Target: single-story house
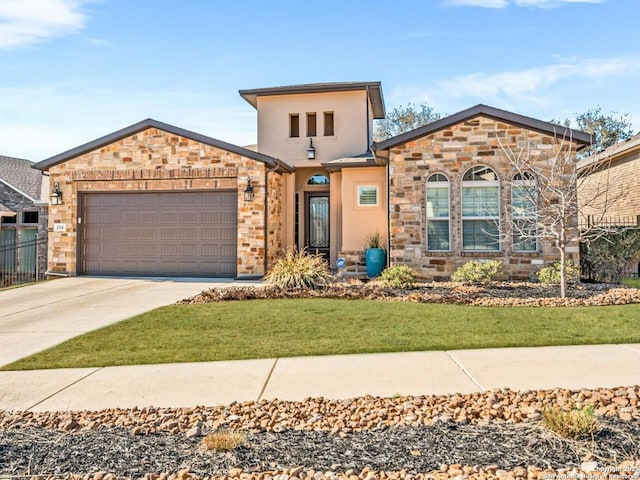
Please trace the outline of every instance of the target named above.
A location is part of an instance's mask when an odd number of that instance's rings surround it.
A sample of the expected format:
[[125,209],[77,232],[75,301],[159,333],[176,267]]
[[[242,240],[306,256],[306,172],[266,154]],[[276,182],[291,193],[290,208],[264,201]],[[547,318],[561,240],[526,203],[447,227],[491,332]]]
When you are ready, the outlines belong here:
[[[469,259],[502,258],[508,278],[529,278],[541,264],[557,259],[554,249],[541,242],[528,242],[521,248],[514,248],[512,242],[491,239],[490,225],[512,201],[507,184],[515,174],[508,167],[500,147],[528,145],[536,152],[552,152],[557,148],[556,136],[562,127],[490,107],[479,105],[415,130],[378,143],[373,142],[373,120],[386,116],[380,82],[343,82],[241,90],[239,95],[257,110],[257,146],[255,151],[154,120],[148,119],[38,163],[35,167],[49,173],[52,191],[60,194],[50,209],[49,270],[58,274],[227,276],[236,277],[262,276],[287,246],[306,247],[325,256],[333,267],[339,257],[346,260],[347,268],[356,263],[363,252],[367,236],[379,231],[391,262],[411,265],[423,278],[447,278],[453,270]],[[589,142],[589,135],[571,131],[572,152]],[[487,208],[498,216],[488,219]]]
[[580,220],[582,224],[596,224],[601,223],[627,225],[632,224],[640,224],[640,186],[635,177],[640,168],[640,133],[624,141],[613,145],[599,153],[578,161],[579,178],[578,183],[578,200],[580,208]]
[[36,271],[36,262],[34,258],[38,257],[38,266],[41,273],[47,270],[47,257],[46,250],[42,249],[38,254],[35,248],[18,249],[15,245],[35,245],[37,238],[46,239],[48,234],[48,193],[49,179],[39,171],[32,168],[33,162],[23,159],[4,156],[0,156],[0,247],[2,251],[0,258],[0,269],[5,273],[20,270]]

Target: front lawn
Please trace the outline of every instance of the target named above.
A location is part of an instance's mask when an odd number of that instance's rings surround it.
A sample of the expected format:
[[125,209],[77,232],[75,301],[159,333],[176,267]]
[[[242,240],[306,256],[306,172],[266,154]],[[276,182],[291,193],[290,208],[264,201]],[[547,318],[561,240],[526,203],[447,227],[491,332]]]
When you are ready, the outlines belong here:
[[205,361],[358,353],[440,350],[500,347],[618,343],[640,343],[640,308],[638,304],[601,307],[483,307],[362,300],[312,299],[236,301],[164,307],[73,339],[53,348],[6,366],[4,370],[102,366]]

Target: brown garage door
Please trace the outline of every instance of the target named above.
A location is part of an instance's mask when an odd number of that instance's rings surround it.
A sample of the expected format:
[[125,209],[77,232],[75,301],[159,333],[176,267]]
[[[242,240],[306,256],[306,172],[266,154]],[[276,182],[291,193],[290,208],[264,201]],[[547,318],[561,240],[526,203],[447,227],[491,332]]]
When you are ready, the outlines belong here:
[[109,275],[213,276],[236,276],[237,196],[236,191],[218,191],[191,193],[95,193],[82,195],[81,240],[81,273]]

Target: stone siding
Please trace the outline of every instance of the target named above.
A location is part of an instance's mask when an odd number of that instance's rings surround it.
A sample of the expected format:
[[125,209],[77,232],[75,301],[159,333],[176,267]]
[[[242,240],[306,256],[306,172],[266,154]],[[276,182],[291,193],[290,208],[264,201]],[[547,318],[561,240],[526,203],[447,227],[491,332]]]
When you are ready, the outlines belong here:
[[[73,275],[77,273],[78,204],[79,194],[97,192],[180,191],[235,189],[238,195],[237,276],[264,275],[265,253],[265,164],[254,160],[154,128],[143,131],[50,168],[50,187],[57,181],[63,194],[63,205],[50,206],[49,233],[49,269],[54,272],[65,272]],[[252,180],[255,196],[251,203],[245,202],[243,194],[248,176]],[[54,224],[65,224],[66,232],[54,231]]]
[[268,172],[268,222],[267,243],[268,259],[267,270],[271,267],[274,261],[278,258],[282,256],[284,245],[285,214],[284,181],[283,175],[275,172]]
[[[391,149],[389,162],[390,176],[389,196],[390,222],[390,264],[405,264],[416,270],[419,276],[428,280],[448,280],[456,269],[471,259],[483,260],[502,259],[506,278],[513,280],[530,280],[543,265],[558,260],[558,253],[550,244],[540,242],[538,252],[526,253],[512,252],[510,239],[502,239],[500,252],[462,252],[461,186],[462,176],[471,166],[484,165],[492,168],[500,178],[501,213],[510,203],[511,191],[508,184],[516,173],[510,165],[504,150],[518,152],[523,148],[529,148],[532,155],[542,157],[555,154],[558,144],[553,137],[481,116],[479,116]],[[450,240],[451,250],[447,252],[428,252],[426,248],[426,180],[433,173],[443,173],[450,181]],[[577,260],[578,252],[577,245],[570,245],[570,259]]]

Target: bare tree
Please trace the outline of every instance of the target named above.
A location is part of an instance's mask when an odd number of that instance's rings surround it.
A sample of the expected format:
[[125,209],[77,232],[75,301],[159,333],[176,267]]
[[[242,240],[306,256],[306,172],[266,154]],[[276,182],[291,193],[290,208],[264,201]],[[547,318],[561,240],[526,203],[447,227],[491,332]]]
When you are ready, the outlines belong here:
[[546,242],[558,252],[560,267],[560,297],[565,298],[567,294],[567,261],[572,250],[577,252],[579,241],[600,236],[605,232],[600,226],[601,222],[596,221],[582,229],[578,224],[579,209],[578,194],[580,190],[580,208],[587,206],[597,207],[598,215],[602,218],[606,215],[607,207],[624,193],[624,188],[617,188],[614,193],[611,189],[607,177],[603,177],[605,181],[593,182],[586,193],[582,187],[589,172],[584,168],[577,169],[575,144],[571,138],[557,137],[553,150],[539,150],[528,145],[516,149],[500,144],[514,174],[508,182],[512,192],[512,202],[508,202],[507,211],[503,213],[505,221],[501,223],[500,234],[503,238],[508,236],[513,245],[525,246],[533,244],[535,249],[536,242]]

